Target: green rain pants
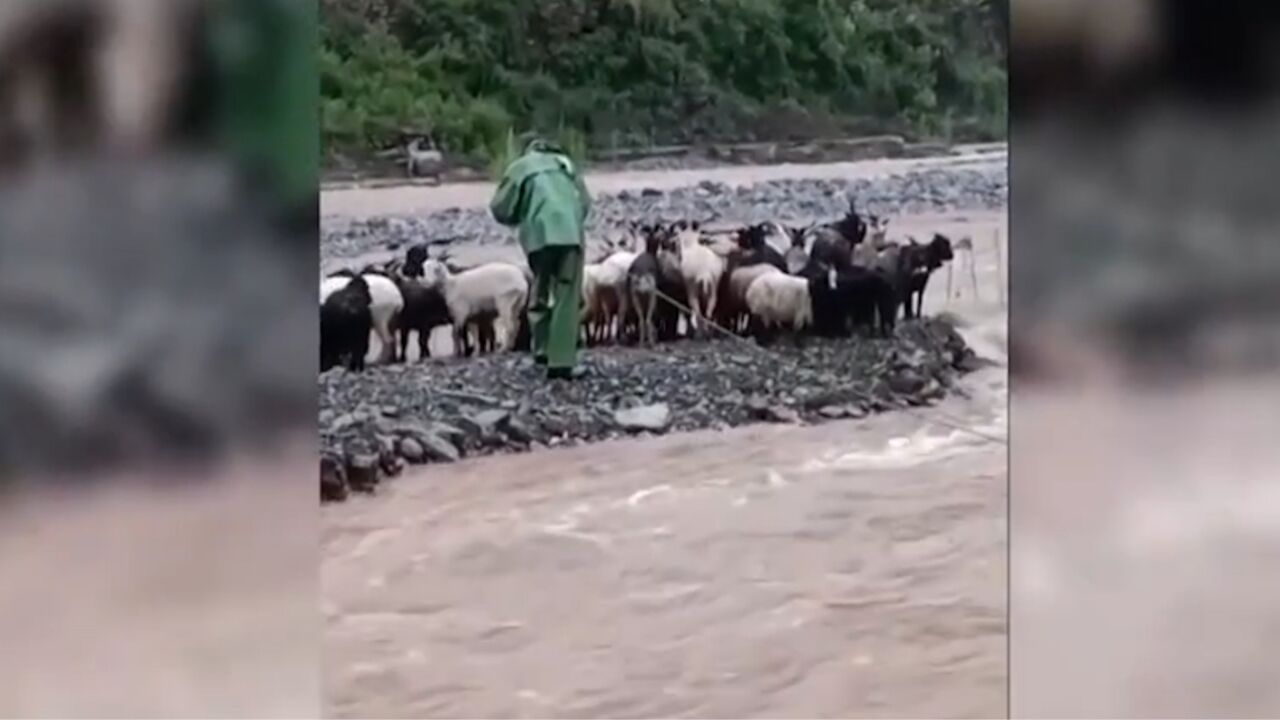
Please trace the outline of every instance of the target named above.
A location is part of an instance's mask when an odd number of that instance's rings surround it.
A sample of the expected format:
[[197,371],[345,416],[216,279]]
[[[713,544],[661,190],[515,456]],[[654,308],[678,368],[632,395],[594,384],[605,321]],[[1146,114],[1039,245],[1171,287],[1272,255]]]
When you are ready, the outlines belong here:
[[571,369],[576,365],[579,334],[583,259],[581,248],[573,246],[550,246],[532,254],[529,259],[534,278],[533,296],[529,308],[529,316],[532,352],[535,358],[546,358],[548,369]]

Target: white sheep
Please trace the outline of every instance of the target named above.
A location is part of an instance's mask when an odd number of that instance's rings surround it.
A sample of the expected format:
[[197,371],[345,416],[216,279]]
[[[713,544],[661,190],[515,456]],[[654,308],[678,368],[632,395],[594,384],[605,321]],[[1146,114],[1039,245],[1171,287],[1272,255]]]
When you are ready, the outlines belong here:
[[[394,281],[385,275],[370,272],[360,274],[367,283],[372,300],[370,310],[372,318],[372,328],[380,343],[378,363],[387,363],[394,359],[396,346],[392,329],[396,319],[404,308],[404,298]],[[323,304],[330,295],[346,286],[352,276],[347,274],[336,274],[322,279],[320,291],[320,304]]]
[[636,254],[628,251],[620,251],[612,254],[600,262],[584,265],[582,295],[583,306],[581,316],[589,340],[601,341],[610,335],[613,324],[619,313],[628,270]]
[[508,351],[514,349],[521,316],[526,306],[531,286],[527,272],[518,266],[500,262],[492,262],[453,274],[443,262],[429,259],[424,265],[424,286],[440,288],[453,321],[455,352],[464,345],[463,340],[468,324],[487,315],[495,316],[494,334],[501,348]]
[[749,312],[746,302],[746,294],[752,283],[758,278],[766,274],[783,273],[776,267],[765,262],[753,265],[737,268],[730,272],[724,290],[724,297],[719,299],[723,307],[722,318],[730,330],[739,333],[745,330],[743,319]]
[[757,337],[763,339],[765,332],[780,329],[789,329],[796,334],[812,323],[813,315],[809,283],[806,279],[778,272],[762,274],[751,282],[746,292],[746,304],[757,326]]
[[696,229],[680,230],[676,236],[675,250],[679,259],[680,275],[686,291],[689,306],[692,313],[690,320],[692,332],[697,333],[701,330],[702,319],[714,316],[716,309],[721,278],[726,269],[726,260],[714,251],[700,242],[700,234]]

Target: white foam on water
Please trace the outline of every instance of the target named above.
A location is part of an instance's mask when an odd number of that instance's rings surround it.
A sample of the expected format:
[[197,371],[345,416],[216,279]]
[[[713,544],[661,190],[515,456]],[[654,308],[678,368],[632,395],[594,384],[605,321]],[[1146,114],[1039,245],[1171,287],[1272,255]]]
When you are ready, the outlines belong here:
[[674,490],[670,484],[662,484],[640,490],[635,492],[625,500],[625,504],[631,507],[636,507],[648,498],[654,495],[674,493]]

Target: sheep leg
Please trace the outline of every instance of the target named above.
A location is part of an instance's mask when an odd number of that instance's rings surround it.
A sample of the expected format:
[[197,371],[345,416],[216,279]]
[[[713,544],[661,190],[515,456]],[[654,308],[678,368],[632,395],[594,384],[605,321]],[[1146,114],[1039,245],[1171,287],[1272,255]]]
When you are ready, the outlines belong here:
[[520,324],[520,315],[526,298],[518,298],[505,307],[505,311],[499,315],[502,318],[505,332],[503,346],[504,352],[512,352],[516,350]]
[[710,317],[714,319],[718,300],[718,288],[717,284],[712,284],[707,295],[706,315],[708,319],[708,327],[707,329],[709,337],[712,334],[709,326],[710,322]]
[[579,322],[584,344],[591,346],[594,342],[594,336],[596,328],[597,313],[595,298],[588,298],[583,304],[579,316]]
[[979,290],[974,257],[972,252],[967,252],[967,263],[970,273],[972,287],[973,291],[974,301],[976,302],[980,301]]
[[750,315],[748,321],[748,333],[756,340],[757,344],[763,346],[767,345],[766,331],[765,324],[756,315]]
[[918,296],[917,300],[916,317],[923,317],[923,302],[926,288],[930,277],[927,275],[922,278],[919,286],[917,290]]
[[349,370],[358,372],[364,370],[366,361],[366,357],[369,351],[369,333],[366,331],[359,334],[353,343],[354,351],[351,356],[348,366]]
[[512,348],[514,334],[511,330],[511,325],[507,318],[505,313],[501,313],[492,321],[492,328],[487,336],[490,346],[490,352],[494,352],[498,347],[504,352],[509,352]]
[[631,304],[634,305],[636,317],[636,326],[634,335],[636,344],[643,345],[647,342],[645,304],[639,293],[633,290],[630,294],[631,296]]
[[[482,352],[491,353],[496,353],[498,332],[501,321],[501,315],[490,320],[480,327],[479,333],[481,338]],[[505,345],[506,336],[504,328],[503,340]]]
[[431,332],[431,328],[418,328],[417,335],[419,351],[419,361],[422,361],[430,357],[430,353],[429,344]]
[[380,318],[375,321],[374,328],[374,332],[379,341],[380,347],[378,357],[378,364],[386,364],[394,353],[394,346],[393,341],[390,336],[390,332],[387,326],[387,319]]
[[650,346],[654,344],[654,337],[655,331],[653,318],[657,303],[657,299],[656,295],[649,295],[646,300],[645,306],[643,327],[645,336],[644,344]]
[[630,339],[625,337],[626,333],[626,326],[629,317],[632,292],[630,288],[625,288],[621,295],[619,305],[620,305],[615,340],[620,344]]
[[402,326],[397,329],[397,341],[398,345],[397,362],[407,362],[407,349],[409,341],[409,335],[412,329]]
[[702,324],[701,299],[698,284],[695,280],[694,282],[686,283],[686,293],[691,313],[688,328],[688,336],[692,338],[701,336]]
[[468,332],[467,324],[464,322],[461,323],[455,322],[453,328],[454,357],[470,357],[470,352],[467,336]]

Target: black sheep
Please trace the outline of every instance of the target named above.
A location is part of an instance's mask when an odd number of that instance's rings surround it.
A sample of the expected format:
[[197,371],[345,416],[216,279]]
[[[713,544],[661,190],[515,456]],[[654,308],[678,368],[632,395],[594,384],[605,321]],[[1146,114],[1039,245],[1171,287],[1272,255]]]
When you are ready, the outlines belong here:
[[784,256],[767,242],[767,227],[763,224],[757,224],[740,230],[737,237],[737,245],[741,252],[737,265],[739,267],[748,267],[755,264],[766,263],[772,265],[782,271],[787,273],[787,264]]
[[891,337],[895,329],[898,304],[898,296],[893,285],[883,272],[859,267],[852,267],[847,270],[839,272],[837,278],[837,294],[849,309],[852,327],[865,329],[870,334]]
[[954,257],[951,240],[945,236],[935,233],[932,240],[926,245],[909,244],[905,250],[913,255],[911,272],[908,284],[906,301],[909,313],[908,317],[923,317],[923,303],[924,295],[930,275],[945,263],[951,261]]
[[405,277],[412,278],[422,277],[423,273],[423,266],[429,258],[428,246],[424,244],[416,244],[409,247],[406,252],[405,261],[402,272]]
[[443,296],[438,288],[426,288],[414,280],[399,279],[398,285],[404,300],[404,306],[399,315],[394,329],[399,333],[399,360],[407,361],[407,351],[410,333],[416,331],[419,350],[419,359],[424,360],[430,357],[429,341],[432,331],[439,326],[452,326],[452,320]]
[[356,276],[351,279],[346,286],[330,295],[320,307],[321,362],[320,369],[323,372],[344,362],[350,371],[363,371],[373,322],[370,307],[372,299],[367,283],[362,277]]
[[816,332],[823,337],[847,337],[853,328],[861,328],[873,335],[889,336],[893,333],[900,296],[889,278],[881,271],[855,267],[838,270],[812,259],[798,275],[808,280],[813,311],[813,325]]
[[919,246],[908,245],[900,246],[893,245],[880,252],[872,269],[882,275],[891,284],[898,308],[902,308],[904,320],[914,318],[914,305],[911,300],[914,277],[924,259]]
[[828,266],[846,270],[852,263],[853,248],[864,241],[869,227],[850,202],[850,207],[845,216],[839,221],[821,226],[812,231],[815,238],[809,254]]

